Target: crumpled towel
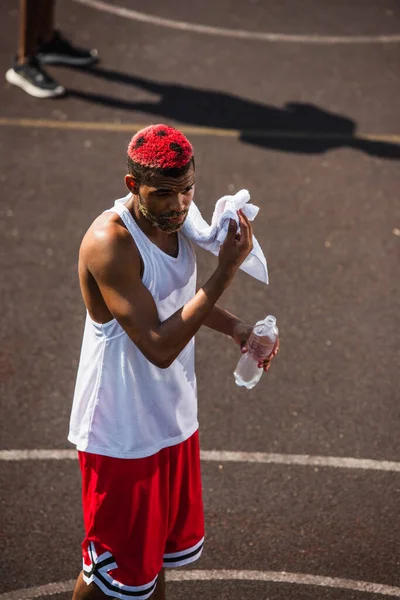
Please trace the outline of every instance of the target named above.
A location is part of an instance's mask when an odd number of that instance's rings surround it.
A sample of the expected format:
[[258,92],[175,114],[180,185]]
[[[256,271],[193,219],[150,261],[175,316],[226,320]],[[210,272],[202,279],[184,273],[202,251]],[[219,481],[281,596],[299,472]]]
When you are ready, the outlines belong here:
[[[236,211],[242,208],[244,213],[250,221],[253,221],[260,209],[256,206],[249,203],[250,195],[249,190],[242,189],[234,195],[228,195],[221,198],[217,201],[212,218],[211,226],[204,220],[198,208],[192,200],[188,214],[182,229],[185,235],[195,243],[201,247],[212,252],[213,254],[218,255],[221,244],[225,241],[230,219],[234,219],[239,226],[239,219]],[[268,272],[266,260],[260,245],[253,234],[253,249],[243,262],[240,267],[244,271],[255,278],[266,284],[269,284]]]

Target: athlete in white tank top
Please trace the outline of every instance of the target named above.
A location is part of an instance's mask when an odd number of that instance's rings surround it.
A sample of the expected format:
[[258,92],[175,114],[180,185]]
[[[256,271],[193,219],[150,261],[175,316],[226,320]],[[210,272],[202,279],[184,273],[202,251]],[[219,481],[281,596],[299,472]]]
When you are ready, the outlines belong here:
[[[70,424],[69,440],[76,445],[78,450],[121,458],[137,458],[151,455],[166,447],[180,443],[192,435],[198,428],[197,413],[196,378],[194,368],[194,337],[190,340],[168,369],[161,369],[147,360],[115,318],[104,324],[98,324],[87,314]],[[160,319],[164,321],[193,298],[196,292],[196,263],[194,250],[191,243],[182,233],[178,233],[179,249],[177,258],[165,253],[144,234],[125,205],[128,197],[116,201],[111,211],[118,214],[135,241],[144,269],[142,282],[153,296]]]
[[[232,337],[236,343],[244,346],[253,328],[215,304],[252,248],[252,228],[246,216],[239,211],[240,236],[233,220],[218,255],[218,265],[206,283],[196,293],[196,261],[192,244],[181,231],[194,193],[194,163],[192,146],[180,132],[169,126],[155,125],[138,132],[132,139],[128,149],[129,174],[124,179],[130,194],[95,220],[82,241],[79,259],[79,278],[87,313],[71,417],[69,439],[79,449],[82,473],[85,538],[83,545],[83,567],[74,589],[73,600],[136,596],[144,599],[165,600],[163,564],[180,566],[198,558],[202,552],[204,534],[202,510],[199,447],[195,433],[198,428],[196,382],[194,366],[194,336],[203,324]],[[147,524],[156,520],[156,532],[149,540]],[[137,556],[147,556],[146,563],[138,569]],[[262,364],[267,370],[269,359]]]
[[[232,221],[225,241],[220,250],[217,268],[203,287],[196,294],[196,261],[192,243],[180,232],[194,194],[194,163],[190,143],[184,150],[181,145],[160,138],[169,129],[165,126],[153,126],[151,134],[150,150],[164,168],[154,169],[127,161],[132,171],[124,178],[130,194],[119,200],[92,224],[82,241],[79,263],[80,282],[87,313],[70,423],[69,439],[79,450],[119,458],[138,458],[152,455],[163,448],[180,443],[190,437],[198,429],[196,382],[194,366],[194,336],[202,324],[231,336],[242,347],[253,328],[216,305],[217,300],[229,284],[252,247],[252,231],[248,218],[239,210],[240,236],[236,232],[236,223]],[[129,148],[128,155],[148,157],[144,136],[134,137],[135,148]]]

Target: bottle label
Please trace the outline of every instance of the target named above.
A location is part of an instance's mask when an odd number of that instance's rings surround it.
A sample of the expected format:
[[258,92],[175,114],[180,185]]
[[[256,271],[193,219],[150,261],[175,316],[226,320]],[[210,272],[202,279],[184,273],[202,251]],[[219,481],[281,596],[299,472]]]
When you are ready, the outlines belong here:
[[265,358],[270,355],[274,347],[276,339],[269,336],[258,336],[252,333],[248,341],[248,347],[249,351],[255,359],[260,360]]

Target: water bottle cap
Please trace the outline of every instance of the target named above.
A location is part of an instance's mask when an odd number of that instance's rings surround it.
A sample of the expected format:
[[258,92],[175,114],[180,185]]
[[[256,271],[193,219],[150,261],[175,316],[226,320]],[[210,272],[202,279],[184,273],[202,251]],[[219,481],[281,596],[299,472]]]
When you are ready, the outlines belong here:
[[269,315],[265,318],[264,323],[269,327],[274,327],[276,324],[276,319],[273,315]]
[[276,319],[273,315],[268,315],[266,318],[261,320],[256,323],[253,329],[253,332],[257,335],[261,336],[263,335],[267,335],[270,330],[275,327],[276,327]]

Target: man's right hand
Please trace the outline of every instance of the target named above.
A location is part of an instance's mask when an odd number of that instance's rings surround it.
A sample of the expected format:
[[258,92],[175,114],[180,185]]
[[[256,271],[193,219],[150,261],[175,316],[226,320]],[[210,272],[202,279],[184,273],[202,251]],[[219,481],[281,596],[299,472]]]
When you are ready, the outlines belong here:
[[248,219],[244,214],[242,210],[238,210],[238,214],[240,226],[240,233],[237,233],[237,223],[231,218],[226,238],[224,242],[221,246],[218,258],[219,264],[219,268],[233,277],[236,272],[242,263],[249,254],[253,248],[252,233],[252,228]]
[[159,368],[166,368],[170,366],[207,318],[215,304],[233,278],[238,268],[252,248],[252,233],[250,224],[243,214],[239,214],[241,234],[237,236],[237,229],[235,221],[230,227],[225,240],[220,249],[218,268],[192,298],[165,320],[160,319],[156,303],[148,288],[142,283],[140,254],[130,233],[114,218],[109,217],[97,227],[90,228],[81,246],[80,263],[83,269],[88,270],[98,286],[108,310],[147,359]]

